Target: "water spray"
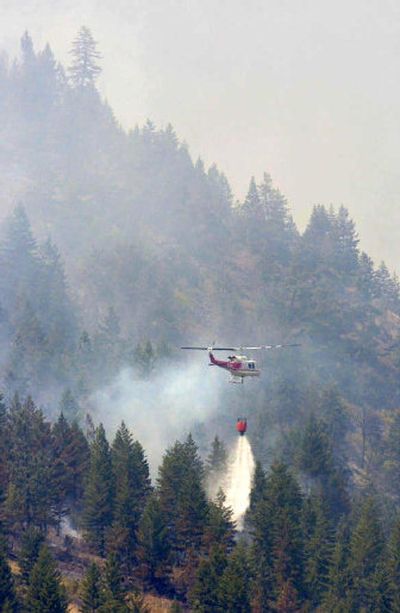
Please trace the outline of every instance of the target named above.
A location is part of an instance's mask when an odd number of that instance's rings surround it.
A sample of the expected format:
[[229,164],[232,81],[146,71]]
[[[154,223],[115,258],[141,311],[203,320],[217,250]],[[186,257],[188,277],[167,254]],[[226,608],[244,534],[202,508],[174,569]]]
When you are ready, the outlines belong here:
[[226,490],[226,501],[233,511],[233,518],[236,523],[239,530],[243,528],[244,515],[249,505],[253,473],[254,473],[255,463],[251,447],[247,437],[241,435],[237,440],[229,459],[229,465]]

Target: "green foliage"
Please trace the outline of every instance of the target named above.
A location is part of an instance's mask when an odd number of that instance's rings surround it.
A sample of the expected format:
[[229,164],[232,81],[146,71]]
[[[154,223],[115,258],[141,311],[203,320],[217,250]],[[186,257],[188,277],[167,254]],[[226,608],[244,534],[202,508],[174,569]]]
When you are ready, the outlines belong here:
[[60,575],[56,567],[55,563],[46,546],[42,546],[37,560],[31,572],[26,599],[26,610],[32,613],[66,613],[67,609],[67,601],[65,591],[60,580]]
[[198,551],[201,544],[208,511],[208,506],[203,484],[204,471],[202,462],[198,453],[198,449],[190,434],[184,443],[177,442],[170,448],[166,452],[159,470],[158,486],[161,508],[168,523],[169,535],[176,562],[181,563],[185,561],[185,551],[191,548]]
[[256,515],[259,503],[261,503],[264,498],[266,487],[266,476],[260,462],[256,461],[255,469],[252,478],[252,483],[251,487],[250,496],[249,506],[246,512],[245,520],[247,525],[251,527],[254,526],[254,522],[256,521]]
[[18,606],[14,587],[14,583],[10,568],[7,562],[5,551],[0,550],[0,610],[3,611],[15,612],[18,610]]
[[124,583],[119,561],[115,553],[110,553],[107,558],[103,575],[104,601],[103,609],[108,610],[112,610],[113,607],[124,606],[125,604],[125,599],[126,589]]
[[91,444],[90,453],[90,463],[85,488],[84,499],[83,522],[87,541],[94,550],[100,555],[104,555],[106,542],[106,534],[112,523],[113,515],[113,505],[114,483],[110,448],[106,438],[103,426],[100,424],[96,430],[94,439]]
[[233,510],[225,505],[226,498],[221,488],[214,501],[209,501],[209,508],[203,540],[205,546],[208,550],[212,544],[222,545],[227,553],[234,547],[235,527],[235,523],[233,520]]
[[302,496],[298,485],[284,464],[276,463],[271,466],[271,471],[267,477],[264,495],[260,502],[256,505],[252,529],[253,538],[252,553],[253,570],[255,577],[255,584],[256,600],[264,606],[269,603],[277,602],[282,591],[289,583],[298,596],[299,603],[304,599],[305,594],[304,579],[304,548],[300,520],[302,508]]
[[18,555],[18,564],[19,562],[21,580],[25,585],[29,585],[30,576],[33,568],[39,556],[40,551],[44,541],[44,536],[42,532],[36,528],[30,527],[23,534],[21,540],[21,546]]
[[5,510],[8,522],[15,528],[25,528],[34,525],[45,532],[49,524],[56,522],[56,515],[55,511],[57,498],[52,450],[50,443],[50,424],[44,420],[43,413],[37,409],[30,397],[22,405],[16,396],[10,408],[9,443],[9,452],[13,460],[10,470]]
[[304,502],[303,511],[303,523],[304,555],[305,559],[304,566],[304,572],[305,584],[309,602],[311,603],[312,607],[316,607],[320,604],[328,584],[329,563],[331,558],[333,542],[333,531],[323,502],[318,496],[312,496]]
[[335,541],[329,565],[328,578],[328,586],[323,601],[323,607],[327,612],[336,613],[345,608],[349,604],[347,600],[350,582],[350,579],[348,567],[350,554],[350,533],[348,525],[343,519],[336,530]]
[[113,522],[109,536],[109,547],[118,553],[119,558],[129,567],[134,560],[134,550],[136,545],[138,525],[150,490],[149,468],[143,449],[138,441],[134,441],[123,421],[115,436],[111,451],[114,482],[114,509]]
[[227,564],[227,558],[224,550],[221,546],[215,545],[210,552],[209,558],[201,560],[196,575],[194,584],[190,594],[190,601],[192,606],[192,610],[198,613],[207,613],[210,611],[217,611],[221,610],[220,591],[220,582]]
[[171,546],[169,538],[169,532],[166,518],[162,510],[158,494],[153,493],[148,500],[139,524],[138,535],[138,544],[136,553],[138,562],[138,573],[143,582],[146,587],[153,587],[160,593],[165,593],[168,587],[171,569],[170,563],[171,557]]
[[390,584],[391,605],[393,611],[400,611],[400,519],[397,517],[392,530],[389,541],[387,551],[387,555],[386,570]]
[[89,465],[89,457],[90,453],[88,443],[82,431],[76,422],[73,422],[71,426],[62,412],[57,421],[52,427],[52,431],[54,454],[54,463],[55,479],[57,483],[59,516],[61,516],[65,510],[69,510],[80,506],[84,488],[84,481]]
[[385,599],[384,591],[388,591],[385,583],[382,569],[385,549],[385,544],[376,503],[372,497],[367,497],[362,504],[358,521],[352,533],[350,543],[349,569],[351,580],[349,593],[352,606],[369,609],[373,607],[377,597]]
[[104,603],[104,596],[102,588],[101,575],[98,566],[93,562],[89,567],[82,581],[80,590],[81,608],[82,613],[96,613]]
[[219,582],[219,600],[222,610],[228,613],[246,613],[251,610],[250,603],[250,569],[247,550],[243,543],[239,543],[229,557],[228,562]]

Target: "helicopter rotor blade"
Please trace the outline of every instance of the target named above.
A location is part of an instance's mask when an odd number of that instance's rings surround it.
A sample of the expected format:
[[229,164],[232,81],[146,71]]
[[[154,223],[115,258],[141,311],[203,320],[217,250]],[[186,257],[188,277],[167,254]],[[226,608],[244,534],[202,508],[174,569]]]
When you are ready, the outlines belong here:
[[299,343],[293,343],[289,344],[276,344],[256,346],[251,346],[229,347],[213,347],[187,346],[181,347],[181,349],[188,350],[194,350],[217,351],[231,351],[254,350],[267,350],[284,348],[289,347],[298,347],[302,345]]
[[186,347],[181,347],[181,349],[188,350],[197,350],[216,351],[234,351],[240,349],[237,347],[202,347],[188,346],[184,346]]
[[302,346],[298,343],[294,343],[290,344],[276,344],[272,345],[252,346],[245,346],[240,348],[240,349],[253,350],[263,350],[261,349],[267,350],[284,348],[289,347],[295,347]]

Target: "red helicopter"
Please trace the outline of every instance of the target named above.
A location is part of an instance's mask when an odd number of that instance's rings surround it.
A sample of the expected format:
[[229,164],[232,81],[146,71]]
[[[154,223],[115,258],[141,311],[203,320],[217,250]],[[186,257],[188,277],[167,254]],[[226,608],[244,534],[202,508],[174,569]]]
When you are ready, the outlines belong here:
[[226,360],[221,360],[214,358],[213,351],[229,351],[258,350],[267,350],[301,346],[298,344],[278,344],[276,345],[250,346],[234,347],[208,347],[186,346],[180,348],[186,350],[204,350],[209,352],[210,366],[217,366],[226,370],[231,374],[231,383],[243,383],[244,377],[258,377],[261,372],[256,366],[256,362],[252,359],[247,358],[247,356],[239,354],[229,355]]

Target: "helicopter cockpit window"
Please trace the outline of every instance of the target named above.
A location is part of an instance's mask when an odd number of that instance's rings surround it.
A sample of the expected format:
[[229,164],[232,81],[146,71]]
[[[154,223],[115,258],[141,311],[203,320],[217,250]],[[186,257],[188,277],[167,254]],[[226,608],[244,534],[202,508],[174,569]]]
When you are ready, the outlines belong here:
[[253,362],[248,362],[248,368],[252,370],[255,369],[255,363]]

